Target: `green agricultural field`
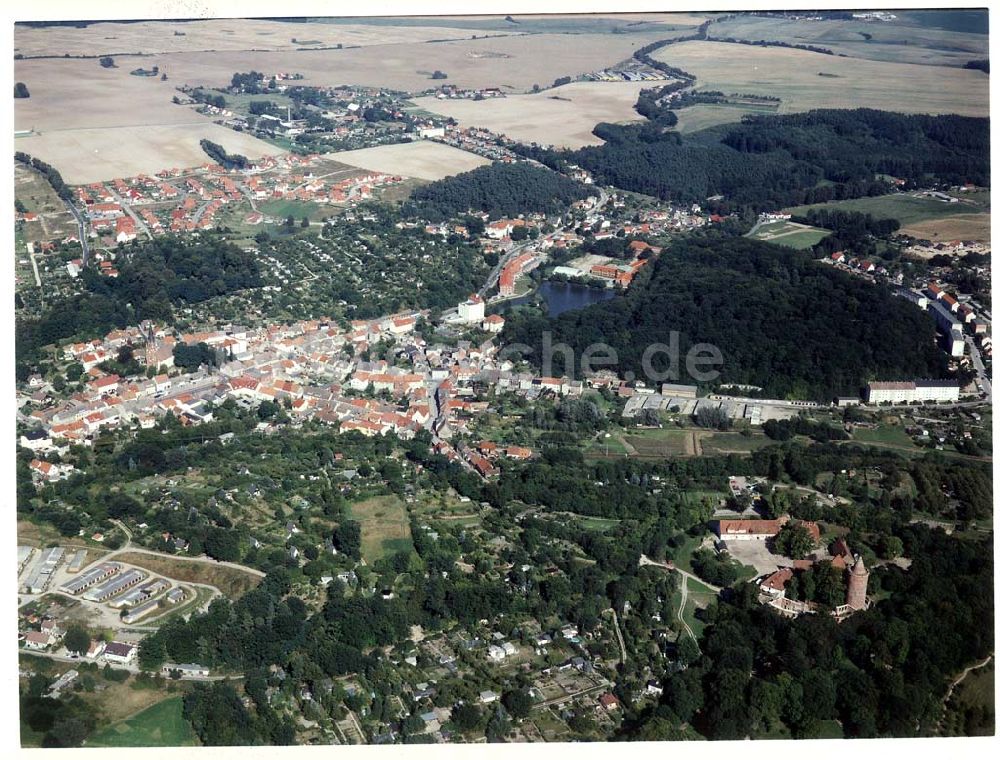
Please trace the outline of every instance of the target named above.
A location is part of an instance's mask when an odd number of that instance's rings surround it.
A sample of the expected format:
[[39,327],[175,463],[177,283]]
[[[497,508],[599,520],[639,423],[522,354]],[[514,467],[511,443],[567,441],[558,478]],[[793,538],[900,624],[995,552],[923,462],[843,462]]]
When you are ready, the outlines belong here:
[[690,133],[721,124],[730,123],[741,118],[743,114],[767,114],[776,112],[777,108],[772,109],[744,104],[727,103],[725,104],[698,104],[685,108],[676,111],[678,122],[675,130],[684,133]]
[[182,715],[182,698],[178,696],[169,698],[150,707],[125,720],[113,724],[97,732],[87,740],[86,747],[149,747],[196,746],[198,741],[189,724]]
[[801,206],[786,209],[787,213],[802,215],[813,209],[828,209],[866,213],[877,219],[893,218],[898,220],[903,227],[926,221],[934,220],[959,214],[980,213],[988,214],[990,206],[990,191],[978,191],[959,195],[961,203],[950,203],[909,193],[904,193]]
[[362,544],[361,549],[363,558],[370,563],[388,554],[413,550],[409,526],[409,517],[404,503],[395,495],[385,495],[350,504],[348,508],[349,516],[361,524]]
[[775,222],[759,226],[750,238],[799,250],[809,249],[831,233],[827,230],[791,222]]

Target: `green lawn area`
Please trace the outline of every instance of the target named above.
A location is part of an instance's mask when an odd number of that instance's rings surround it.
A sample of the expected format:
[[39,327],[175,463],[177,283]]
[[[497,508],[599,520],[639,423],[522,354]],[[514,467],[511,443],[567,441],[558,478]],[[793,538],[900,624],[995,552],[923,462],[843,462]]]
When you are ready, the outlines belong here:
[[620,440],[616,435],[608,438],[599,438],[591,442],[585,450],[583,455],[594,457],[622,457],[626,456],[627,452]]
[[789,213],[803,215],[813,209],[831,209],[867,213],[878,219],[889,218],[897,219],[903,227],[920,222],[960,214],[966,214],[989,210],[990,198],[990,191],[978,191],[970,193],[961,193],[956,196],[969,202],[950,203],[938,200],[906,194],[896,194],[793,207],[785,210]]
[[763,447],[774,444],[772,440],[761,434],[756,433],[749,437],[738,432],[719,432],[700,440],[703,454],[708,455],[726,453],[748,453]]
[[347,505],[349,516],[361,524],[362,542],[361,552],[366,561],[370,563],[390,553],[412,551],[413,547],[409,526],[409,517],[404,503],[394,494],[374,497]]
[[799,250],[809,249],[831,233],[827,230],[789,222],[778,222],[761,225],[750,238]]
[[198,741],[189,724],[182,716],[182,698],[178,696],[169,698],[150,707],[127,719],[111,725],[97,732],[87,740],[86,745],[93,747],[149,747],[196,746]]
[[587,516],[577,518],[579,523],[584,529],[602,532],[610,529],[619,524],[620,520],[611,518],[606,518]]
[[688,430],[670,427],[634,430],[623,436],[623,440],[634,447],[639,457],[659,457],[682,456],[687,452],[686,442],[690,439],[692,433]]
[[881,425],[875,428],[856,428],[853,433],[854,440],[862,443],[883,444],[895,447],[904,447],[915,451],[919,449],[914,443],[903,427],[895,425]]
[[302,217],[318,218],[319,205],[311,201],[285,200],[277,200],[259,203],[258,208],[264,215],[280,219],[284,219],[291,215],[298,225]]

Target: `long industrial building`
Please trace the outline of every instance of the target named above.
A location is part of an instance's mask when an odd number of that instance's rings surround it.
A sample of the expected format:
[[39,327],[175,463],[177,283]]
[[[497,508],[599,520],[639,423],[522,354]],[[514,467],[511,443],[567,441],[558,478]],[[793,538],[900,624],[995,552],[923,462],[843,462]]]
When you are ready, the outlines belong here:
[[866,401],[871,404],[886,403],[905,403],[935,401],[958,401],[960,392],[960,385],[957,381],[937,380],[918,380],[899,382],[873,382],[868,385],[866,391]]
[[151,599],[132,608],[121,617],[123,623],[130,624],[150,614],[160,608],[161,604],[161,599]]
[[103,602],[111,598],[142,581],[147,577],[146,573],[135,569],[130,569],[85,594],[83,598],[89,601]]
[[72,573],[77,573],[83,567],[88,553],[86,549],[79,549],[67,565],[67,572]]
[[58,588],[65,593],[73,595],[77,595],[94,585],[103,581],[119,572],[123,568],[121,564],[114,562],[104,562],[92,568],[81,575],[67,582]]
[[152,581],[138,588],[132,590],[109,603],[109,607],[118,608],[127,606],[138,605],[150,599],[160,592],[170,587],[170,583],[164,579],[157,578]]
[[27,593],[37,594],[45,590],[49,583],[52,575],[63,556],[64,550],[60,547],[53,547],[42,552],[39,561],[24,587]]

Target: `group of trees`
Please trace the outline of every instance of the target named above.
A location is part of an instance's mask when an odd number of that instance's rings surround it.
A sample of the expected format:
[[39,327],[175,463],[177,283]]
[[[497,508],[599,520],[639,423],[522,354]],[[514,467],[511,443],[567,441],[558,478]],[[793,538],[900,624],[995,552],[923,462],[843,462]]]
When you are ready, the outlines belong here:
[[203,342],[191,345],[179,341],[174,347],[173,351],[174,365],[179,368],[189,370],[195,370],[202,365],[215,366],[220,362],[215,349]]
[[222,146],[206,139],[201,139],[200,144],[205,153],[217,163],[227,169],[244,169],[252,163],[244,155],[227,153]]
[[797,416],[789,419],[769,419],[762,426],[763,431],[770,439],[778,441],[786,441],[797,435],[806,436],[818,442],[825,442],[833,440],[847,440],[850,436],[844,429],[835,427],[825,422],[818,422],[802,416]]
[[[706,343],[718,348],[723,362],[707,368],[719,371],[718,380],[701,384],[730,383],[758,385],[777,397],[831,399],[839,395],[855,395],[868,378],[944,377],[947,364],[935,344],[933,323],[915,305],[891,296],[887,290],[817,263],[795,251],[747,239],[700,236],[677,241],[642,272],[626,295],[584,309],[566,312],[553,319],[522,310],[508,315],[504,339],[535,347],[527,359],[540,362],[543,331],[552,330],[552,343],[566,343],[579,358],[587,347],[603,341],[617,351],[619,370],[646,377],[643,357],[650,345],[670,346],[671,331],[678,332],[677,362],[666,349],[649,354],[651,368],[661,376],[673,369],[676,381],[686,381],[685,355],[695,344]],[[579,366],[566,366],[564,352],[552,352],[553,373],[579,372]]]
[[528,212],[558,213],[575,201],[594,195],[598,192],[549,169],[520,162],[507,164],[495,163],[421,186],[412,192],[409,212],[433,220],[450,219],[470,211],[484,211],[494,218],[503,216],[516,217]]

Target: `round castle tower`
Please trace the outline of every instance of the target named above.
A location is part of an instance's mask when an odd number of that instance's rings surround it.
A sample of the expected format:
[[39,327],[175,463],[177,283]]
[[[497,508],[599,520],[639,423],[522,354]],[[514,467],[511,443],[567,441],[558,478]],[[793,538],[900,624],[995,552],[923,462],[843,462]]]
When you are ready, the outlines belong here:
[[854,610],[866,609],[866,597],[869,573],[861,556],[856,554],[855,562],[849,573],[846,604]]

